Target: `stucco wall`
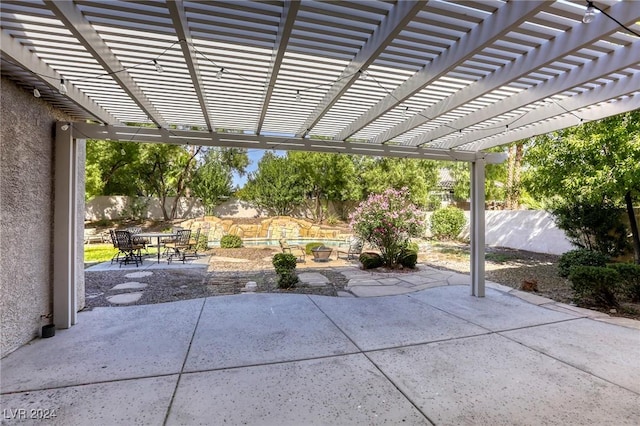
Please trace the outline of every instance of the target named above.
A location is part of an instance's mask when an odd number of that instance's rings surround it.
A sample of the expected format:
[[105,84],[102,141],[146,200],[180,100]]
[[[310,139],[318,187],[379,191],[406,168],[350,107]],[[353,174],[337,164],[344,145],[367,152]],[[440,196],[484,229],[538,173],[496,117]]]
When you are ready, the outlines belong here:
[[69,119],[62,113],[55,110],[43,101],[34,97],[30,91],[17,86],[10,80],[2,78],[0,88],[0,291],[1,356],[5,355],[37,336],[41,326],[50,322],[47,316],[52,314],[52,256],[53,198],[53,134],[55,121]]
[[[557,228],[551,215],[545,211],[531,210],[525,210],[513,211],[505,210],[503,211],[485,211],[485,243],[489,246],[505,247],[541,253],[556,254],[561,254],[574,248],[566,237],[563,231]],[[469,239],[469,227],[470,211],[464,211],[468,222],[459,237]],[[427,213],[427,223],[432,213]]]

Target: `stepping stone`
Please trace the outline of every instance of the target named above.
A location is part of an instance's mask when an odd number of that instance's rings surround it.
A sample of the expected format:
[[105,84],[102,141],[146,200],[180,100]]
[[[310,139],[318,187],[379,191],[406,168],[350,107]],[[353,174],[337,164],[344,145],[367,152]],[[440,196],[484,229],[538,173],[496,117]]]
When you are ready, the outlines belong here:
[[138,272],[135,272],[126,274],[125,277],[128,278],[141,278],[149,276],[153,274],[153,272],[147,271],[142,271]]
[[137,282],[128,282],[120,284],[119,284],[113,287],[111,290],[117,290],[136,289],[142,289],[147,288],[148,284]]
[[326,286],[330,281],[323,275],[319,273],[315,272],[306,272],[298,274],[299,280],[304,284],[314,287],[319,287]]
[[254,292],[257,288],[257,283],[252,281],[249,281],[242,290],[244,292]]
[[107,297],[107,301],[113,304],[128,304],[136,302],[142,297],[143,293],[141,292],[135,292],[133,293],[128,293],[111,296]]

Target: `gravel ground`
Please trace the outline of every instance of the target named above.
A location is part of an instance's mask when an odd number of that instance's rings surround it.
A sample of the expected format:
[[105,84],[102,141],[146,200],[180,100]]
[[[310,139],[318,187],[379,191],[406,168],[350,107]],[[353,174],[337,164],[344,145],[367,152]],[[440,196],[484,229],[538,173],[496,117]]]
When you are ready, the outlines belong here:
[[[133,303],[137,305],[168,302],[179,300],[240,293],[247,282],[254,281],[257,285],[257,292],[277,292],[336,296],[338,291],[344,290],[348,282],[343,275],[328,268],[349,265],[347,261],[335,259],[327,263],[315,263],[308,256],[305,262],[298,265],[297,272],[318,272],[326,276],[331,283],[325,287],[312,287],[302,286],[289,290],[278,289],[276,284],[277,278],[271,262],[272,255],[279,251],[274,248],[242,248],[238,249],[217,249],[210,253],[212,257],[208,269],[154,270],[151,276],[129,280],[124,276],[131,271],[85,272],[86,309],[101,306],[114,306],[106,298],[112,295],[130,292],[137,292],[141,290],[110,290],[117,284],[133,281],[148,284],[139,300]],[[520,290],[523,281],[536,281],[539,295],[564,303],[572,303],[572,292],[569,281],[558,276],[557,262],[559,256],[502,248],[488,248],[486,256],[486,279]],[[419,263],[439,269],[455,271],[469,274],[469,245],[454,243],[434,243],[426,247],[419,257]],[[640,319],[640,304],[625,303],[616,312],[604,311],[612,315]],[[596,307],[584,306],[592,309]]]

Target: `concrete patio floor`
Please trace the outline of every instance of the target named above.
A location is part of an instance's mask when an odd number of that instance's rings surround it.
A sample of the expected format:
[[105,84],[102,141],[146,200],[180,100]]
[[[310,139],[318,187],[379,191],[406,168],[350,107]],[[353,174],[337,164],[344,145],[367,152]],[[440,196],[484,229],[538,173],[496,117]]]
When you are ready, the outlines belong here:
[[[70,330],[58,330],[54,338],[35,340],[1,360],[3,424],[117,425],[144,424],[364,425],[383,424],[494,425],[506,424],[609,425],[640,425],[640,330],[605,322],[589,311],[556,304],[532,304],[493,285],[482,299],[471,297],[468,285],[449,285],[389,296],[364,298],[271,294],[243,294],[152,305],[104,308],[79,313],[79,323]],[[28,418],[48,413],[57,415],[46,422]]]

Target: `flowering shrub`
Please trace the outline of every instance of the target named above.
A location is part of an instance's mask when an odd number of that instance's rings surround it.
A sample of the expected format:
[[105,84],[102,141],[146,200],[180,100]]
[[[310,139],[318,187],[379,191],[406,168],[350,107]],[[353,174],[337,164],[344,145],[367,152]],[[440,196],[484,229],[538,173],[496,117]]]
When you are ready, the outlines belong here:
[[362,202],[350,216],[350,225],[352,232],[380,250],[385,266],[393,268],[398,265],[400,256],[407,245],[410,238],[420,236],[424,231],[423,219],[425,215],[410,200],[408,190],[404,188],[401,190],[389,189],[380,194],[371,194],[366,201]]

